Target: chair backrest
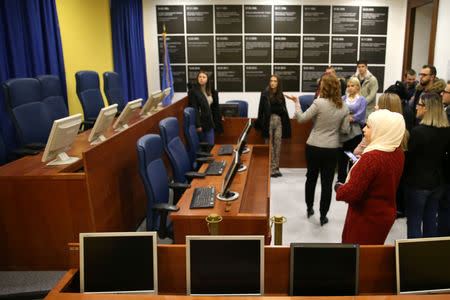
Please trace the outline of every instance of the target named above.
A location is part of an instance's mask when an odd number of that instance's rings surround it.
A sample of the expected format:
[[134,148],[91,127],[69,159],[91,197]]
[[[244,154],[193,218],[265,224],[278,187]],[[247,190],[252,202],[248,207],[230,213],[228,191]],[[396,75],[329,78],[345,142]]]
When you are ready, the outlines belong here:
[[186,150],[181,140],[179,132],[179,124],[177,119],[173,117],[169,117],[164,119],[159,122],[159,128],[164,149],[171,163],[172,168],[174,177],[174,181],[182,183],[188,183],[184,175],[185,173],[193,170]]
[[145,188],[147,204],[147,230],[156,230],[159,225],[159,214],[155,211],[152,210],[152,206],[157,203],[168,203],[169,199],[169,191],[168,178],[164,163],[162,159],[162,146],[161,137],[156,134],[147,134],[139,139],[137,142],[138,160],[138,170]]
[[109,105],[118,104],[118,111],[122,111],[124,107],[124,97],[122,88],[121,83],[121,79],[118,73],[114,72],[103,72],[104,88],[104,92],[107,99]]
[[62,88],[60,80],[58,76],[54,75],[42,75],[37,77],[36,77],[41,84],[42,92],[42,101],[45,105],[49,112],[52,121],[69,116],[69,112],[62,93]]
[[248,102],[243,100],[228,100],[230,101],[226,101],[226,103],[236,103],[238,104],[239,112],[240,117],[248,117]]
[[82,106],[85,120],[90,119],[96,119],[100,111],[104,106],[104,104],[99,85],[99,77],[96,71],[80,71],[75,74],[76,82],[76,88],[77,94]]
[[49,113],[41,99],[42,99],[41,84],[36,78],[14,78],[3,83],[3,91],[5,100],[5,104],[14,124],[20,141],[22,145],[34,143],[46,143],[53,123]]
[[307,110],[314,100],[314,94],[307,94],[305,95],[301,95],[298,97],[299,99],[302,110],[305,111]]
[[183,131],[186,142],[187,147],[186,148],[193,169],[197,169],[196,157],[196,153],[199,151],[200,147],[199,139],[196,128],[195,123],[195,109],[191,107],[184,108]]
[[6,163],[7,161],[7,156],[6,147],[3,138],[3,137],[0,133],[0,166]]

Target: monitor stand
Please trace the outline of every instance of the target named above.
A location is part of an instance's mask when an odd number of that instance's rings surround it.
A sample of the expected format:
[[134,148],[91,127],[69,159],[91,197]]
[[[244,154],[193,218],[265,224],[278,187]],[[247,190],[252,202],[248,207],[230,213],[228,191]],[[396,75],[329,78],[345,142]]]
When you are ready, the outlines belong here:
[[251,151],[250,150],[248,147],[244,147],[243,152],[242,150],[242,154],[245,154]]
[[104,135],[100,135],[99,137],[89,144],[93,146],[94,145],[96,145],[106,140],[106,137]]
[[239,193],[237,192],[230,191],[224,195],[218,193],[216,197],[220,200],[223,201],[232,201],[238,198],[239,197]]
[[128,124],[123,124],[123,125],[113,130],[116,132],[120,132],[128,128],[129,127]]
[[238,169],[237,171],[239,172],[243,172],[243,171],[247,170],[247,166],[243,165],[244,164],[241,164]]
[[56,159],[51,161],[45,165],[51,166],[54,165],[62,165],[71,164],[79,160],[81,158],[75,157],[71,157],[69,156],[64,152],[58,154]]

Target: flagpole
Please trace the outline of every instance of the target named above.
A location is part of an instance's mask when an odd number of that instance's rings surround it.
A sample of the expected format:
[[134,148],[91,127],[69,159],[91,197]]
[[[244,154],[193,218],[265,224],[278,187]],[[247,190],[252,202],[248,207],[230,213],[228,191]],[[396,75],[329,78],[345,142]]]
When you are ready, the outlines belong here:
[[[166,39],[166,27],[164,23],[163,28],[163,38],[164,56],[164,63],[166,71],[166,80],[167,86],[172,86],[172,83],[168,81],[170,80],[169,75],[169,71],[167,59],[168,52],[167,54]],[[170,99],[172,100],[174,95],[173,92]]]

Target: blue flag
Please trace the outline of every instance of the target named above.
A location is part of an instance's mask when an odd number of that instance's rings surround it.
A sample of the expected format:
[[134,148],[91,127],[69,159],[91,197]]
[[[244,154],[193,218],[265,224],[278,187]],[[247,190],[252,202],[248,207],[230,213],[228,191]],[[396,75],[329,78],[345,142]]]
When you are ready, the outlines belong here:
[[168,50],[166,42],[166,29],[164,24],[163,31],[163,41],[164,51],[162,77],[162,90],[163,90],[169,87],[171,88],[170,94],[164,99],[162,103],[163,105],[167,105],[171,104],[174,93],[173,80],[172,72]]

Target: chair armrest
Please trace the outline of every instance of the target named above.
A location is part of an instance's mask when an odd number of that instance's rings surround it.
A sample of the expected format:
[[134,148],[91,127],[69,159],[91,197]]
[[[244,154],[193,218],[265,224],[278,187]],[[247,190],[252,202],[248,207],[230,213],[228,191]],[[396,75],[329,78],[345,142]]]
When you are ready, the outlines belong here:
[[25,144],[24,147],[26,149],[36,150],[40,150],[40,151],[44,150],[46,145],[42,143],[32,143],[28,144]]
[[42,151],[30,149],[24,148],[20,148],[13,151],[12,150],[12,155],[17,158],[21,158],[27,156],[40,154],[39,153]]
[[196,152],[196,156],[199,157],[212,157],[213,155],[212,153],[199,151],[200,152]]
[[206,142],[201,142],[199,143],[200,147],[201,150],[206,152],[210,152],[214,145],[212,145]]
[[91,118],[87,119],[83,121],[82,122],[80,126],[80,132],[82,127],[84,129],[81,131],[85,131],[93,127],[95,123],[96,119],[94,118]]
[[175,182],[171,182],[170,184],[169,182],[169,188],[176,189],[187,189],[191,187],[191,185],[186,183]]
[[196,157],[196,162],[199,163],[210,163],[214,161],[214,158],[202,157],[198,157],[197,159]]
[[194,178],[203,178],[207,175],[204,173],[200,173],[191,171],[186,173],[185,172],[185,177],[190,180]]
[[173,205],[166,203],[159,203],[152,206],[152,210],[163,212],[163,211],[168,212],[168,211],[172,212],[180,210],[179,209],[179,207],[175,205]]

